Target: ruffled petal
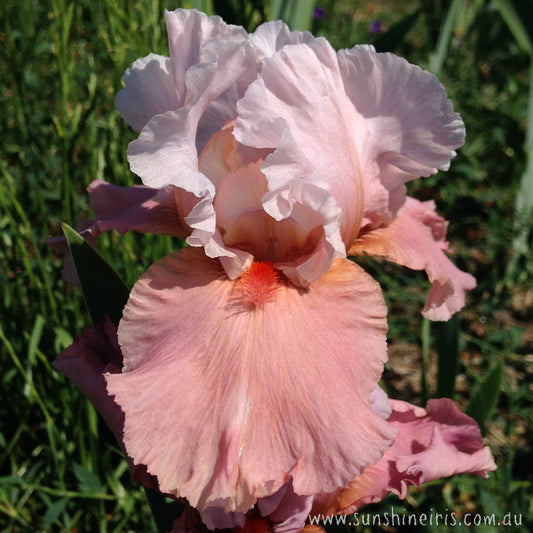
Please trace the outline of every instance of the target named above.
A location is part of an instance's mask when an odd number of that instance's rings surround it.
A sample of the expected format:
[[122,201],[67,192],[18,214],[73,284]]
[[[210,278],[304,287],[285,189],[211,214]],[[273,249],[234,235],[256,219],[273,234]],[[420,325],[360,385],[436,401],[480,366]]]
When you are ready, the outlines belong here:
[[199,202],[186,217],[186,222],[193,230],[189,243],[194,246],[206,246],[206,254],[209,246],[218,250],[221,244],[216,241],[216,219],[212,204],[215,193],[215,188],[212,182],[198,170],[198,154],[196,142],[199,122],[207,107],[233,85],[242,77],[246,77],[256,68],[257,60],[256,54],[248,42],[238,38],[232,39],[219,39],[207,41],[200,50],[199,63],[192,66],[187,70],[186,81],[188,95],[185,107],[153,117],[143,129],[138,139],[129,144],[128,154],[131,170],[140,176],[146,185],[158,188],[173,185],[197,197]]
[[435,213],[434,202],[421,202],[408,197],[405,206],[395,221],[389,226],[372,230],[362,234],[349,251],[349,255],[362,255],[379,256],[398,264],[416,270],[425,270],[432,285],[427,302],[422,312],[425,317],[432,320],[447,320],[464,306],[466,291],[474,288],[476,284],[474,277],[458,269],[447,257],[448,244],[445,240],[445,221]]
[[303,529],[308,518],[313,502],[313,496],[301,496],[295,493],[291,481],[285,485],[276,493],[271,496],[257,500],[257,507],[263,517],[267,517],[273,525],[273,533],[297,533]]
[[[174,77],[178,94],[182,95],[180,102],[180,107],[185,105],[191,98],[195,98],[203,89],[197,85],[199,71],[203,79],[205,68],[202,64],[206,61],[205,50],[210,47],[218,48],[217,42],[223,39],[238,43],[248,41],[248,35],[242,27],[227,24],[218,16],[208,16],[197,10],[179,9],[165,13]],[[249,69],[233,80],[233,73],[229,70],[223,75],[233,82],[206,106],[199,120],[196,139],[198,150],[201,151],[212,134],[219,130],[227,120],[233,119],[236,115],[236,102],[243,94],[255,76],[257,69],[257,64],[249,63]],[[208,63],[212,61],[211,57],[207,59]]]
[[246,31],[241,27],[227,24],[218,16],[208,16],[203,12],[193,9],[180,9],[171,11],[165,10],[165,15],[168,37],[170,56],[172,64],[172,70],[176,91],[179,96],[179,106],[182,107],[191,88],[188,84],[187,73],[191,67],[195,67],[205,59],[201,51],[207,42],[223,39],[233,40],[240,42],[249,39]]
[[200,155],[199,160],[199,170],[210,179],[218,191],[219,187],[229,174],[253,163],[261,163],[271,151],[258,149],[245,146],[237,143],[233,135],[234,121],[230,121],[212,136]]
[[345,248],[339,232],[340,224],[344,214],[338,206],[330,193],[320,187],[302,180],[295,180],[275,191],[267,193],[263,198],[263,206],[266,212],[279,222],[288,221],[308,230],[313,238],[312,243],[316,242],[317,235],[317,228],[321,226],[320,238],[311,252],[291,261],[289,255],[286,261],[277,263],[277,267],[297,286],[305,287],[317,279],[323,274],[328,271],[334,259],[342,258],[346,256]]
[[410,485],[420,485],[426,482],[462,473],[468,473],[488,477],[488,472],[497,469],[489,447],[485,447],[478,427],[474,420],[459,411],[449,399],[429,400],[426,410],[414,406],[404,402],[391,400],[392,413],[388,421],[399,430],[398,436],[392,446],[378,463],[367,468],[363,474],[350,483],[347,489],[339,493],[335,502],[326,513],[350,514],[364,505],[380,501],[391,492],[404,499]]
[[[122,437],[124,422],[124,414],[121,409],[107,392],[104,374],[121,373],[122,363],[122,356],[117,341],[116,328],[107,317],[95,326],[87,327],[74,341],[72,345],[60,353],[52,365],[69,379],[92,403],[105,420],[118,442],[122,446]],[[156,478],[148,474],[144,465],[135,466],[131,459],[127,457],[132,477],[137,482],[147,487],[157,490],[158,486]]]
[[[233,123],[228,123],[225,127],[213,135],[200,155],[199,170],[210,179],[217,189],[214,206],[216,213],[217,232],[210,241],[208,233],[195,241],[189,239],[190,245],[203,246],[206,241],[205,251],[208,256],[214,258],[219,257],[230,279],[238,278],[254,257],[275,262],[274,254],[266,258],[266,253],[269,249],[269,243],[276,241],[276,248],[299,247],[303,242],[294,242],[301,232],[286,232],[287,228],[279,228],[274,236],[269,231],[276,222],[264,212],[261,200],[266,191],[266,180],[259,170],[259,166],[269,152],[240,145],[232,135]],[[307,238],[308,230],[302,237],[304,242]]]
[[[197,146],[200,151],[206,145],[213,134],[219,130],[226,121],[233,120],[237,114],[236,106],[239,99],[243,97],[248,87],[256,77],[259,64],[252,66],[229,88],[207,107],[199,122],[197,137]],[[315,38],[308,32],[289,31],[287,25],[279,21],[272,21],[260,25],[255,32],[247,37],[254,48],[259,60],[266,56],[270,56],[286,44],[307,42]],[[228,26],[226,31],[220,31],[218,38],[231,37],[235,39],[246,35],[242,29],[234,26]],[[180,48],[178,53],[182,53]]]
[[201,509],[226,499],[226,511],[248,511],[259,498],[273,494],[292,477],[295,493],[307,495],[345,485],[368,465],[377,461],[394,438],[394,430],[371,409],[370,396],[381,374],[386,355],[386,310],[378,284],[347,259],[336,262],[330,271],[305,290],[295,288],[261,266],[235,282],[229,281],[217,261],[207,260],[200,250],[187,248],[158,262],[135,284],[119,328],[119,340],[126,359],[123,373],[106,375],[108,390],[126,414],[124,440],[127,451],[157,477],[162,491],[186,497],[192,505]]
[[[218,189],[214,205],[217,213],[217,225],[220,229],[225,244],[230,247],[246,251],[258,261],[271,261],[276,268],[288,274],[289,268],[295,271],[303,256],[305,260],[324,242],[323,220],[317,211],[305,205],[300,204],[293,207],[292,216],[278,221],[265,212],[262,200],[267,191],[267,182],[259,167],[261,161],[239,169],[229,174]],[[319,277],[323,272],[327,271],[331,263],[331,258],[327,257],[325,263],[314,277]]]
[[[342,211],[341,227],[336,230],[342,237],[345,244],[350,244],[358,233],[364,209],[363,171],[357,150],[355,125],[358,120],[358,114],[345,92],[336,54],[326,40],[319,38],[307,44],[287,45],[271,57],[264,59],[258,79],[251,84],[244,97],[238,102],[235,135],[239,142],[259,148],[275,148],[274,152],[265,159],[262,169],[267,177],[272,196],[286,196],[287,188],[301,181],[314,185],[329,193]],[[277,218],[290,215],[282,213],[273,202],[271,215]]]
[[361,118],[357,124],[357,141],[362,166],[367,169],[367,186],[365,192],[365,216],[377,224],[384,218],[390,220],[403,204],[405,197],[404,183],[417,177],[433,174],[439,170],[447,170],[451,159],[456,155],[455,150],[464,143],[465,133],[464,125],[459,115],[453,111],[453,104],[447,99],[445,89],[434,75],[390,53],[378,53],[370,46],[357,46],[349,50],[341,50],[338,54],[340,68],[346,92]]
[[170,58],[151,53],[147,56],[136,60],[131,68],[127,69],[123,77],[125,87],[116,94],[115,105],[126,123],[136,131],[141,131],[142,127],[155,115],[181,107],[176,90],[172,73],[172,67]]
[[269,181],[269,190],[274,191],[297,177],[313,182],[331,192],[344,214],[341,232],[345,244],[349,246],[357,236],[362,223],[376,226],[392,220],[405,201],[405,182],[420,176],[427,176],[441,169],[447,169],[456,149],[464,143],[464,126],[458,114],[454,112],[443,87],[434,76],[391,54],[377,54],[371,46],[360,46],[336,54],[324,39],[316,39],[306,44],[286,46],[269,58],[264,59],[258,79],[253,83],[237,107],[236,136],[240,142],[251,146],[277,148],[265,161],[263,169]]
[[[176,9],[178,10],[165,12],[170,52],[170,58],[154,54],[136,60],[130,69],[125,72],[124,79],[125,86],[117,95],[115,104],[126,122],[136,131],[140,131],[153,116],[183,107],[187,98],[187,72],[192,67],[196,68],[202,59],[202,48],[208,41],[225,38],[243,40],[247,40],[247,35],[243,28],[226,24],[220,17],[214,16],[210,17],[197,10]],[[218,120],[213,131],[219,128],[226,119],[233,118],[234,114]],[[220,114],[220,109],[211,113]]]
[[206,189],[215,192],[208,180],[198,172],[198,153],[196,147],[196,138],[198,122],[210,103],[214,101],[242,76],[254,69],[257,62],[256,54],[246,40],[217,39],[204,44],[200,52],[200,61],[187,70],[187,82],[188,96],[186,105],[180,109],[155,116],[143,129],[138,139],[129,144],[128,157],[132,171],[139,175],[146,185],[160,188],[170,184],[180,187],[200,197],[205,196]]
[[271,57],[284,46],[288,44],[292,44],[309,43],[316,38],[309,32],[291,31],[287,25],[282,20],[276,20],[263,23],[250,36],[251,43],[257,52],[259,58]]

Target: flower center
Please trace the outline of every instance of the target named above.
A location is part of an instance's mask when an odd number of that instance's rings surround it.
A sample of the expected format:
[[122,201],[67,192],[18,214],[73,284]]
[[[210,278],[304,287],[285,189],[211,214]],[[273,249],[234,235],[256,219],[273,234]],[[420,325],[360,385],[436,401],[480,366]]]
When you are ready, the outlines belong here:
[[267,303],[274,301],[279,279],[278,275],[274,269],[272,262],[263,262],[253,261],[251,265],[243,272],[239,281],[241,293],[244,298],[256,306],[262,306]]

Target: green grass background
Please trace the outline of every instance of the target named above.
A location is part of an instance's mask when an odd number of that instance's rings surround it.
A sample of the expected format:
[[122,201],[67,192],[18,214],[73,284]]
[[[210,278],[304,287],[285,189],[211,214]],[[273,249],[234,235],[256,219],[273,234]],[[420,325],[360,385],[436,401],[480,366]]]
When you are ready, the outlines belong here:
[[[144,492],[130,481],[127,467],[111,435],[92,407],[49,363],[89,321],[81,295],[61,279],[62,260],[45,245],[47,237],[59,235],[61,220],[75,226],[79,216],[90,216],[85,189],[94,178],[124,185],[138,183],[129,170],[124,151],[134,136],[112,105],[124,71],[138,57],[153,52],[167,54],[163,9],[197,5],[211,13],[214,7],[232,21],[246,24],[250,29],[280,8],[280,2],[184,2],[107,0],[51,1],[7,0],[0,6],[0,364],[0,530],[12,532],[55,531],[89,532],[156,531]],[[463,1],[326,1],[319,3],[326,13],[321,21],[284,11],[289,22],[328,37],[336,48],[371,41],[439,74],[467,127],[467,141],[448,172],[411,184],[410,193],[421,199],[435,199],[440,212],[450,221],[449,238],[457,254],[455,263],[477,276],[478,284],[461,315],[446,326],[430,325],[419,314],[429,287],[424,276],[383,263],[365,261],[365,267],[381,281],[390,310],[390,362],[385,373],[390,395],[423,405],[426,398],[446,393],[479,419],[500,468],[486,480],[462,476],[411,491],[406,503],[392,498],[368,510],[377,514],[393,506],[398,512],[448,511],[520,516],[522,525],[507,530],[528,532],[533,527],[532,502],[533,291],[529,201],[532,180],[527,165],[528,110],[532,51],[527,22],[533,14],[531,2]],[[98,249],[131,285],[153,261],[174,250],[171,238],[108,234],[99,240]],[[374,36],[369,25],[379,19],[383,30]],[[499,527],[479,526],[476,531],[501,531]],[[379,526],[360,526],[357,531],[382,530]],[[451,530],[427,525],[419,531]]]

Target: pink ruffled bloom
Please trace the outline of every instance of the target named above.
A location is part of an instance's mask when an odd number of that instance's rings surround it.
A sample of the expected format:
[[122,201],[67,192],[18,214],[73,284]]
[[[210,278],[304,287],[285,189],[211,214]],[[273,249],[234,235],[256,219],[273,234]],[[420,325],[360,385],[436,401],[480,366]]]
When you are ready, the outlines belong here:
[[[119,437],[132,463],[144,465],[163,493],[185,498],[200,511],[219,507],[226,513],[245,513],[259,501],[279,492],[289,481],[296,496],[336,493],[393,451],[399,427],[374,409],[371,398],[386,361],[386,308],[378,283],[346,256],[372,254],[427,273],[432,285],[423,314],[433,320],[446,320],[464,305],[465,292],[475,286],[473,277],[457,269],[447,257],[446,222],[435,213],[433,203],[406,198],[405,182],[446,169],[464,139],[464,126],[436,77],[393,55],[377,53],[370,45],[335,52],[326,40],[290,30],[280,21],[263,24],[252,34],[196,11],[180,10],[165,13],[171,58],[152,54],[137,60],[124,76],[125,88],[119,92],[115,102],[125,121],[141,134],[127,149],[131,168],[145,184],[127,189],[96,181],[89,189],[95,218],[84,229],[90,239],[109,229],[162,233],[184,237],[190,246],[155,263],[134,286],[117,332],[124,366],[105,373],[99,391],[123,413]],[[463,454],[449,458],[459,472]]]

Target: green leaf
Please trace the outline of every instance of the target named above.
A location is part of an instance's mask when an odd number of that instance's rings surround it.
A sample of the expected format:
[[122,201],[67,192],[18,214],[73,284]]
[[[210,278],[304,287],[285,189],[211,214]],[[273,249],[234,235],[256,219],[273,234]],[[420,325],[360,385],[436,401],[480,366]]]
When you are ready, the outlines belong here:
[[285,21],[292,30],[307,31],[311,30],[312,24],[312,18],[313,12],[316,2],[315,0],[271,0],[270,5],[270,15],[272,20],[281,19]]
[[441,73],[448,54],[449,47],[454,28],[457,23],[460,19],[464,5],[464,0],[452,0],[450,7],[445,17],[440,30],[436,48],[430,60],[430,69],[435,75],[439,76]]
[[443,398],[441,397],[453,398],[455,391],[455,384],[457,372],[459,356],[459,325],[458,314],[454,314],[449,321],[439,323],[436,344],[436,348],[438,356],[438,363],[437,386],[436,397]]
[[71,334],[66,330],[60,327],[57,327],[53,329],[55,334],[54,347],[54,352],[58,353],[69,346],[73,343],[73,338]]
[[29,362],[33,363],[35,359],[35,355],[42,337],[43,328],[45,324],[45,319],[41,315],[37,315],[32,331],[28,345],[27,358]]
[[477,421],[483,431],[485,421],[489,416],[499,400],[502,379],[503,375],[503,361],[500,359],[489,371],[485,379],[478,381],[474,386],[470,401],[466,410],[467,414]]
[[494,0],[492,4],[499,12],[520,47],[526,52],[531,55],[533,55],[533,44],[521,18],[510,0]]
[[12,475],[10,476],[0,476],[0,486],[5,486],[22,485],[23,481],[20,477]]
[[106,492],[100,480],[96,474],[88,470],[82,466],[76,463],[74,463],[73,467],[74,473],[78,481],[78,486],[79,492],[84,493],[101,493]]
[[163,533],[170,530],[175,519],[181,515],[185,507],[183,504],[175,501],[171,501],[155,490],[145,487],[145,491],[158,532]]
[[90,315],[93,323],[97,323],[107,314],[117,326],[122,316],[122,312],[129,296],[129,289],[121,278],[105,260],[76,231],[66,224],[63,224],[63,229],[72,257],[81,289]]
[[65,509],[68,499],[66,498],[62,498],[53,503],[48,506],[46,513],[43,520],[44,525],[47,527],[51,526],[57,519]]

